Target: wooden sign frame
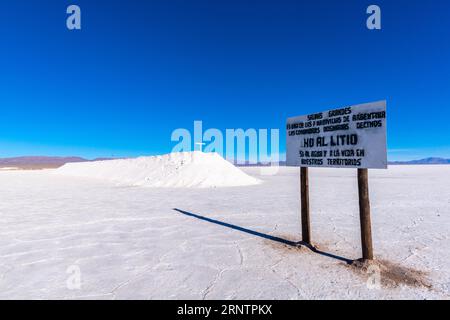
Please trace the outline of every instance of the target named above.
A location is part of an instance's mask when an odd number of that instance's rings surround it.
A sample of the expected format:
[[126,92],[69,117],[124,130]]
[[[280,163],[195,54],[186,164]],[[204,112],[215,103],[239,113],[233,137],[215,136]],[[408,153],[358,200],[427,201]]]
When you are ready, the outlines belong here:
[[[358,105],[351,106],[300,117],[289,118],[287,126],[287,166],[300,166],[300,188],[301,210],[302,242],[312,246],[309,191],[309,167],[317,167],[356,168],[357,172],[362,258],[364,260],[374,260],[371,224],[371,215],[368,176],[368,168],[387,169],[386,138],[386,100]],[[327,153],[327,149],[337,145],[335,138],[339,136],[340,132],[345,132],[347,137],[352,136],[357,137],[354,148],[357,152],[365,148],[357,161],[350,161],[350,165],[340,165],[338,161],[329,161],[331,152]],[[318,161],[307,162],[312,159],[303,159],[316,156],[307,150],[316,150]],[[341,120],[338,125],[328,125],[328,123],[334,123],[333,120]]]
[[[368,169],[357,169],[358,191],[361,234],[362,258],[364,260],[374,260],[373,250],[371,226],[370,200],[369,197],[368,174]],[[309,172],[308,167],[300,167],[301,208],[302,242],[312,246],[311,235],[310,207],[309,196]]]

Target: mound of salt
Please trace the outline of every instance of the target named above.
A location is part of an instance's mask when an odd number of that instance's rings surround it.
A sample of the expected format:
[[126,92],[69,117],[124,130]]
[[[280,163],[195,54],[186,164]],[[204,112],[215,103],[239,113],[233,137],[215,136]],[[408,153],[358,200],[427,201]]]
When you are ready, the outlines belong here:
[[57,174],[80,177],[84,177],[97,178],[116,182],[125,185],[156,187],[199,187],[197,188],[243,186],[259,184],[260,180],[254,178],[248,175],[224,159],[218,153],[206,153],[198,152],[171,153],[167,155],[126,159],[111,160],[77,163],[68,163],[56,170]]

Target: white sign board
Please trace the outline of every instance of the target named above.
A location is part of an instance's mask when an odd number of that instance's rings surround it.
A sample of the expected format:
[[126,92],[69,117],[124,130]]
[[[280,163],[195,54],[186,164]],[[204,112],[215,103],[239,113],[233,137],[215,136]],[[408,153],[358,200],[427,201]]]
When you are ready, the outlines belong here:
[[288,166],[313,167],[360,168],[366,168],[387,169],[386,134],[386,101],[377,102],[351,106],[304,116],[295,117],[287,119],[287,129],[286,160]]

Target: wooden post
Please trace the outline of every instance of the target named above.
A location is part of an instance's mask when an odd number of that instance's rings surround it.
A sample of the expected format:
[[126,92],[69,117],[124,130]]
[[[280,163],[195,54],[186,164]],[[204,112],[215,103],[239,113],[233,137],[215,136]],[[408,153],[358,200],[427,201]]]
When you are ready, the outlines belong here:
[[301,193],[301,212],[302,234],[302,240],[304,243],[311,244],[310,221],[309,198],[309,190],[308,167],[301,167],[300,171]]
[[369,196],[368,179],[368,169],[358,169],[358,180],[359,202],[360,216],[361,234],[362,252],[363,256],[363,260],[373,260],[373,255],[372,238],[371,229],[370,206]]

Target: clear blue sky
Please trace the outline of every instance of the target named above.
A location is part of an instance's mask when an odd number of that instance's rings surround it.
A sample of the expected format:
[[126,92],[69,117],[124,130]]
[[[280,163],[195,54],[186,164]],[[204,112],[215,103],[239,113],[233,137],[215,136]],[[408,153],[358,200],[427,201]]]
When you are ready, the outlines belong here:
[[[281,153],[285,150],[285,118],[347,105],[384,99],[388,101],[388,144],[390,159],[404,159],[431,156],[450,157],[450,0],[333,1],[195,0],[187,1],[157,0],[15,0],[2,2],[0,9],[0,157],[27,155],[76,155],[90,157],[169,153],[174,144],[169,140],[173,130],[180,127],[192,129],[194,120],[203,120],[205,128],[279,128],[281,132]],[[82,31],[69,31],[66,27],[66,7],[75,3],[82,8]],[[366,27],[366,7],[377,3],[382,9],[382,31],[369,31]]]

